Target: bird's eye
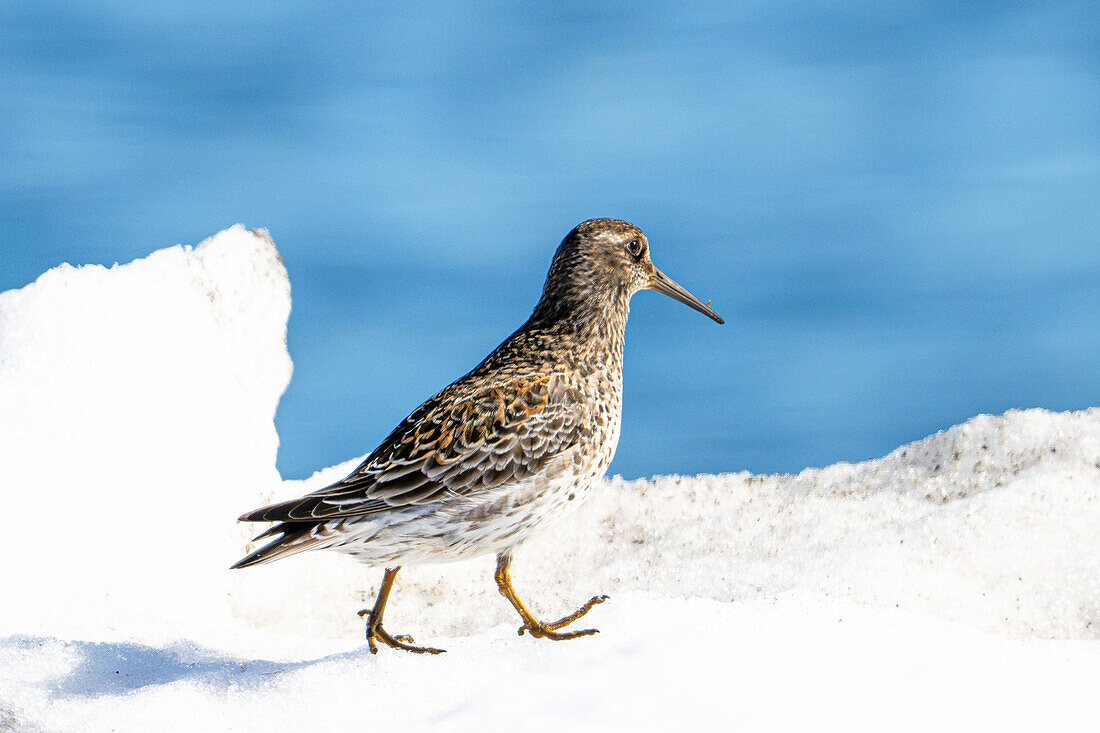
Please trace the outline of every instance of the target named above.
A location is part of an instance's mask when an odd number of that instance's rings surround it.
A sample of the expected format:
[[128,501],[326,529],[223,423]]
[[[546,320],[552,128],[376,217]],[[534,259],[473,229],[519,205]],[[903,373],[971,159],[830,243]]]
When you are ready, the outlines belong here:
[[631,240],[627,246],[628,250],[630,254],[636,257],[640,255],[642,250],[641,245],[638,240]]

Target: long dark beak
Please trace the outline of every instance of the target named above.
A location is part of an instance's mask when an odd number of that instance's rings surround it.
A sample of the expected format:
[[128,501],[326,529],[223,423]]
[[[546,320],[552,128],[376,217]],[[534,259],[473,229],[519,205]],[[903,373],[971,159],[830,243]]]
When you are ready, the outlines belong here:
[[704,314],[719,324],[724,324],[724,320],[713,310],[688,291],[655,267],[650,281],[649,288],[668,296]]

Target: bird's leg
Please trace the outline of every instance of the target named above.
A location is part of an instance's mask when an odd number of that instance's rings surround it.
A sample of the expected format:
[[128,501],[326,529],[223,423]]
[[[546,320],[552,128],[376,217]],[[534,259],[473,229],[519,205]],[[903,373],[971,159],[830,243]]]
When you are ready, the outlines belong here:
[[395,577],[401,566],[397,566],[393,568],[386,568],[383,580],[372,609],[364,609],[359,612],[360,617],[367,616],[366,636],[371,653],[376,655],[378,650],[376,638],[392,648],[404,650],[415,653],[439,654],[446,650],[434,648],[414,646],[412,637],[407,635],[391,636],[382,626],[384,612]]
[[498,554],[495,578],[499,591],[515,608],[524,622],[517,632],[521,635],[527,630],[533,637],[557,640],[565,640],[598,633],[598,629],[587,629],[560,633],[556,631],[572,623],[586,614],[596,605],[608,599],[606,595],[596,596],[592,598],[576,611],[554,622],[541,622],[528,610],[515,591],[509,573],[511,558],[509,553]]

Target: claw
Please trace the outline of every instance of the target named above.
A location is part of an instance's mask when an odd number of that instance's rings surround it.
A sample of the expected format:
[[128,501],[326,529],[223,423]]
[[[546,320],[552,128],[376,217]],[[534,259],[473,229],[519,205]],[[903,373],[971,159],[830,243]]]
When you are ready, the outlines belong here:
[[402,635],[392,636],[382,627],[383,613],[398,568],[386,568],[382,584],[374,607],[369,609],[362,609],[357,613],[360,618],[367,617],[366,636],[371,654],[377,654],[378,649],[377,639],[381,641],[392,648],[400,649],[414,653],[431,654],[440,654],[446,650],[436,648],[415,646],[411,635]]
[[390,634],[382,627],[381,623],[375,623],[373,615],[367,624],[366,636],[371,654],[377,654],[378,650],[376,639],[381,641],[392,648],[399,649],[415,653],[430,654],[443,654],[446,650],[429,647],[418,647],[413,644],[413,638],[409,635],[400,635],[394,636]]
[[516,633],[521,636],[528,631],[534,638],[547,638],[553,640],[566,640],[599,633],[597,629],[586,629],[559,633],[558,630],[574,622],[589,612],[594,606],[609,600],[609,596],[605,595],[594,596],[573,613],[553,622],[543,622],[534,617],[518,597],[512,585],[508,570],[511,563],[510,554],[499,555],[495,578],[500,592],[515,608],[524,622]]
[[529,624],[525,624],[519,628],[519,635],[523,635],[525,631],[529,632],[533,638],[545,638],[553,640],[566,640],[599,633],[598,629],[589,629],[561,632],[556,631],[552,624],[539,623],[533,626]]

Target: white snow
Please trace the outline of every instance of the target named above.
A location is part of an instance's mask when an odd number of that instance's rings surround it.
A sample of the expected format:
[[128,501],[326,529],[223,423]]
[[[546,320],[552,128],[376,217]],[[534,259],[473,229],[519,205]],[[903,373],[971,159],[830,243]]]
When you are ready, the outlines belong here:
[[293,497],[343,474],[358,457],[302,482],[278,479],[273,415],[292,368],[285,344],[290,284],[271,239],[237,225],[193,248],[172,247],[125,266],[57,267],[23,289],[0,294],[0,487],[8,520],[0,539],[0,730],[271,730],[648,728],[691,725],[757,730],[1093,729],[1100,652],[1100,408],[1066,414],[1032,410],[980,417],[866,463],[807,470],[796,476],[735,474],[607,482],[586,507],[521,548],[512,572],[519,591],[546,618],[566,612],[596,592],[613,596],[583,621],[602,629],[598,636],[559,644],[515,635],[518,620],[491,583],[492,559],[402,570],[387,610],[387,627],[449,650],[439,658],[366,651],[358,609],[368,605],[382,573],[335,554],[310,553],[251,570],[229,571],[253,528],[234,525],[235,516],[270,499]]
[[291,375],[284,334],[291,300],[285,270],[271,241],[235,226],[192,249],[177,246],[116,268],[59,266],[26,287],[0,294],[0,482],[8,521],[0,538],[4,585],[19,602],[5,605],[2,622],[10,629],[100,639],[169,638],[207,624],[223,625],[229,621],[225,562],[241,544],[230,520],[261,491],[277,484],[274,408]]

